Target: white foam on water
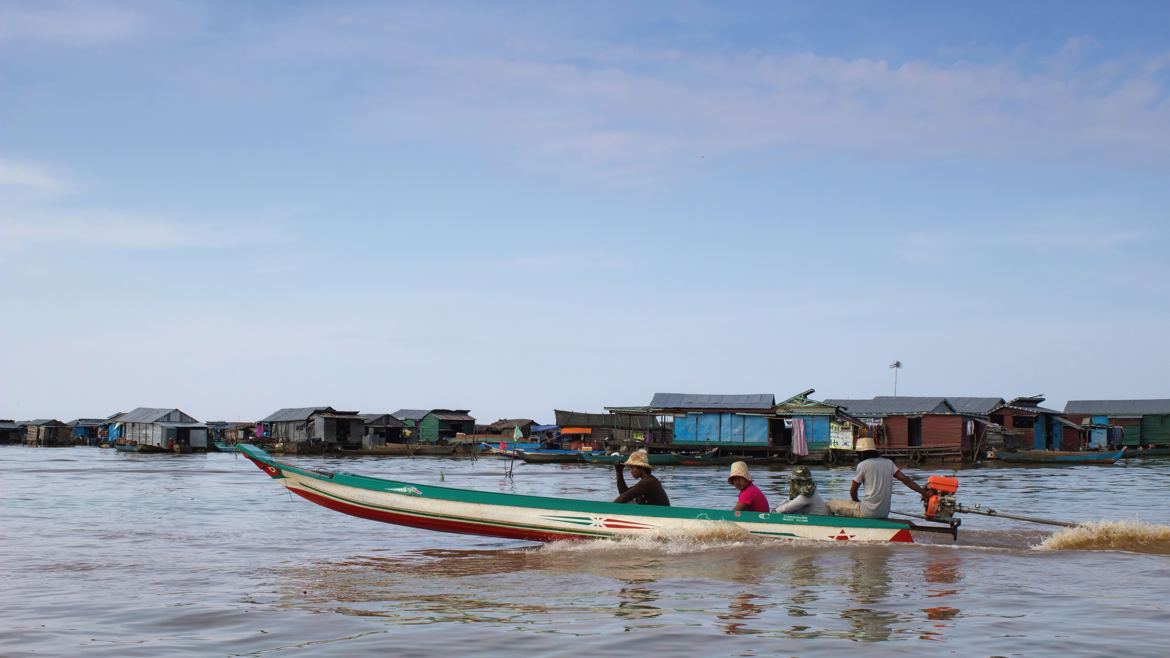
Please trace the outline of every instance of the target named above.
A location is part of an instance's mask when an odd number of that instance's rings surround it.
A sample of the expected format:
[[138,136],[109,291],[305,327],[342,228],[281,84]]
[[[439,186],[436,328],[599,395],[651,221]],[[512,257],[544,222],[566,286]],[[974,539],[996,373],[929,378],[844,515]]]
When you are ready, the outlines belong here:
[[1129,521],[1109,521],[1089,522],[1057,532],[1034,548],[1041,550],[1059,551],[1064,550],[1113,550],[1165,555],[1170,555],[1170,526],[1160,525],[1131,520]]
[[773,540],[756,537],[746,530],[732,523],[713,523],[691,531],[676,530],[651,532],[643,535],[588,541],[557,541],[544,544],[541,550],[547,552],[589,553],[602,551],[651,550],[658,554],[668,554],[673,555],[752,546],[775,542]]

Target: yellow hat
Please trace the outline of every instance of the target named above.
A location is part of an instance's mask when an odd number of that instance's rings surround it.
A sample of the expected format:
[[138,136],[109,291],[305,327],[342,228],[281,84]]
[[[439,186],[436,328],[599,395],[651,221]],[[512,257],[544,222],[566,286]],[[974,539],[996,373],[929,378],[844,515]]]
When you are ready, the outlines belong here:
[[869,437],[864,437],[857,439],[855,447],[855,452],[875,451],[876,447],[873,439]]
[[651,468],[648,458],[648,453],[646,449],[639,449],[632,453],[625,462],[625,466],[636,467],[643,467],[641,468],[651,469]]
[[730,482],[733,477],[742,477],[749,482],[753,481],[749,474],[747,463],[743,461],[737,461],[732,464],[730,473],[727,479]]

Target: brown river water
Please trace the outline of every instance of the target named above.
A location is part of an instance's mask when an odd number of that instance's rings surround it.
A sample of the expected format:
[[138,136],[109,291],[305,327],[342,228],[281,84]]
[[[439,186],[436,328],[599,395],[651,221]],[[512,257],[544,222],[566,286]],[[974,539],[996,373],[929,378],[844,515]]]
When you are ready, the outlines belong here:
[[[1170,461],[1130,461],[1107,467],[981,468],[959,471],[961,501],[1036,516],[1108,523],[1051,538],[1052,528],[998,519],[967,516],[958,544],[944,538],[917,545],[792,544],[717,536],[614,542],[536,544],[401,528],[345,516],[292,496],[243,458],[232,454],[136,455],[92,448],[39,449],[0,447],[0,656],[279,656],[592,655],[650,651],[665,655],[836,655],[860,650],[872,655],[1167,655],[1170,647],[1170,515]],[[513,479],[503,477],[507,462],[493,459],[290,457],[306,466],[483,490],[595,499],[613,497],[612,469],[593,465],[516,465]],[[675,504],[730,507],[736,498],[722,468],[674,468],[657,471]],[[822,493],[834,497],[847,495],[850,469],[814,470]],[[787,475],[779,469],[754,469],[753,476],[774,505],[782,499]],[[893,508],[915,512],[920,507],[909,491],[898,491]],[[906,471],[920,480],[932,471]]]

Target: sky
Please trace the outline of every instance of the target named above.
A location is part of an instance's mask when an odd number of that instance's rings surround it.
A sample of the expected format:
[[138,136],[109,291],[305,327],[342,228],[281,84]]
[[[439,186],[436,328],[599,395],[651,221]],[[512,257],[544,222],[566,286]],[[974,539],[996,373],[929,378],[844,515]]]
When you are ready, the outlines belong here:
[[201,420],[255,420],[283,407],[325,405],[374,413],[406,408],[466,408],[485,423],[506,416],[553,422],[553,410],[647,404],[654,392],[795,394],[813,387],[817,398],[889,396],[897,359],[899,395],[1046,396],[1051,407],[1072,399],[1170,397],[1170,4],[1162,2],[579,2],[0,2],[0,418],[102,417],[139,406],[180,408]]

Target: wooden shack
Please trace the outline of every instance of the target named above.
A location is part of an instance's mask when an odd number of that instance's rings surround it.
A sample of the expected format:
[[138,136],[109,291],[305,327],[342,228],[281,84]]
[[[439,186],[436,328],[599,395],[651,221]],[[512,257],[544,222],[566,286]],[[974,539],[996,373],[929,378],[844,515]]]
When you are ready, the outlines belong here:
[[1108,445],[1108,426],[1120,426],[1123,432],[1122,444],[1132,449],[1170,448],[1170,399],[1125,399],[1119,400],[1072,400],[1065,405],[1064,412],[1068,420],[1079,425],[1090,426],[1088,444],[1090,448],[1103,448]]
[[[1066,422],[1062,422],[1064,412],[1039,406],[1046,398],[1042,395],[1017,397],[996,406],[989,414],[990,422],[1003,428],[1004,440],[1004,448],[1011,449],[1057,450],[1078,449],[1076,445],[1066,445],[1063,436]],[[1077,441],[1074,437],[1070,444]]]
[[16,444],[22,442],[22,437],[21,428],[13,419],[0,419],[0,444]]
[[910,461],[922,461],[929,458],[959,457],[964,462],[974,462],[982,457],[987,438],[988,412],[1003,402],[1002,398],[989,398],[926,396],[877,396],[871,399],[832,399],[825,401],[841,407],[849,414],[858,418],[875,434],[875,441],[880,449],[895,456],[904,456]]
[[177,408],[138,408],[113,418],[118,439],[123,442],[137,444],[142,449],[150,449],[166,451],[205,451],[208,446],[208,430],[206,425]]
[[460,435],[475,435],[475,418],[469,414],[469,410],[437,409],[422,410],[416,409],[401,409],[391,414],[404,423],[403,436],[412,442],[427,443],[435,443],[452,440]]
[[365,430],[366,422],[356,411],[340,411],[328,406],[297,408],[283,408],[263,419],[257,424],[257,439],[268,443],[337,445],[355,447],[361,445],[366,434]]
[[384,445],[388,443],[404,443],[403,436],[404,423],[389,413],[379,413],[377,414],[360,414],[365,424],[365,432],[362,443],[362,448],[367,449]]
[[74,445],[71,436],[71,429],[66,423],[53,419],[35,419],[26,423],[25,443],[29,446],[40,447],[59,447]]

